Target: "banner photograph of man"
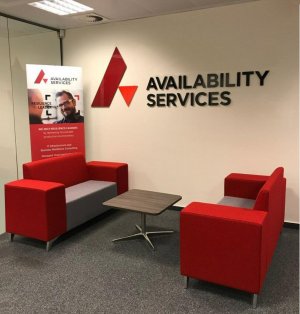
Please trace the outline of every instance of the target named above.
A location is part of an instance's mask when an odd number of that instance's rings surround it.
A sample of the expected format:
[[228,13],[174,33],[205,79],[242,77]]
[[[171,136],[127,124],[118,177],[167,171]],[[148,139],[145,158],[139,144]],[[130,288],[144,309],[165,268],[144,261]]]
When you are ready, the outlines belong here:
[[70,92],[63,90],[64,91],[57,92],[56,95],[56,101],[59,108],[63,117],[62,119],[55,122],[54,121],[55,124],[60,123],[80,123],[84,122],[84,117],[80,114],[80,110],[77,110],[76,105],[76,100]]
[[43,109],[43,97],[41,92],[37,89],[28,89],[28,104],[29,116],[29,120],[30,124],[41,124],[43,123],[41,117]]

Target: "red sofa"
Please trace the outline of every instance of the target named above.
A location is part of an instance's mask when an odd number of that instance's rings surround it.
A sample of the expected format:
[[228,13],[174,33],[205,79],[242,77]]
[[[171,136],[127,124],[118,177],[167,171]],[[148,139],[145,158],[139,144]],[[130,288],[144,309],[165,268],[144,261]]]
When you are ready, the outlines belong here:
[[284,222],[286,180],[283,176],[284,169],[279,167],[269,176],[242,174],[232,173],[225,178],[225,196],[219,204],[213,204],[197,202],[191,203],[180,212],[180,260],[181,274],[186,277],[186,288],[190,277],[242,290],[253,294],[253,307],[256,307],[257,296],[261,290],[268,269]]
[[49,250],[52,243],[57,237],[109,209],[102,205],[103,202],[128,190],[128,164],[122,163],[93,161],[86,163],[84,155],[80,153],[74,153],[27,163],[23,165],[23,179],[5,184],[5,197],[6,231],[11,234],[11,241],[15,234],[41,240],[47,242],[47,250]]

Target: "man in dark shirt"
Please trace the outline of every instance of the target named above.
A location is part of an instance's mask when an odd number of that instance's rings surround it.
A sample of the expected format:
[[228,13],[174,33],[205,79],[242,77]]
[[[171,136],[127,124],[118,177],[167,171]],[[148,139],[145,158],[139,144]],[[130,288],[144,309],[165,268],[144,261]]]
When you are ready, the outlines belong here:
[[84,117],[80,115],[80,111],[76,111],[76,101],[71,93],[63,90],[64,91],[59,92],[56,94],[56,98],[58,105],[60,108],[62,114],[63,114],[64,118],[58,121],[54,122],[55,123],[79,123],[84,122]]

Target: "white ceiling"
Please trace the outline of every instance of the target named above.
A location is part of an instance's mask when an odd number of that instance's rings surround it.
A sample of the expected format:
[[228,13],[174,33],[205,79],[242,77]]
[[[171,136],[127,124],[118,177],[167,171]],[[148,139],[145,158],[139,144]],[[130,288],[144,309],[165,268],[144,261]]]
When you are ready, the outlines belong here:
[[[254,1],[260,1],[258,0],[78,0],[79,2],[95,9],[92,12],[104,17],[106,19],[102,23],[135,19],[188,11],[228,5]],[[55,15],[28,5],[27,4],[36,0],[0,0],[0,12],[9,15],[37,23],[60,29],[64,29],[82,27],[90,24],[85,17],[86,14],[63,16]]]

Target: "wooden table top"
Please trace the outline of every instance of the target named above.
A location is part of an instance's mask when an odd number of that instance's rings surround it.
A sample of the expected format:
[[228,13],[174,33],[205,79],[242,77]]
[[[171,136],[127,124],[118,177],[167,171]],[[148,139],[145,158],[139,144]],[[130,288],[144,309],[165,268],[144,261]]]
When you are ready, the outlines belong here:
[[182,197],[178,195],[149,191],[136,189],[132,189],[109,200],[102,204],[110,207],[122,209],[154,215],[158,215],[165,210],[170,206],[171,206],[181,199]]

